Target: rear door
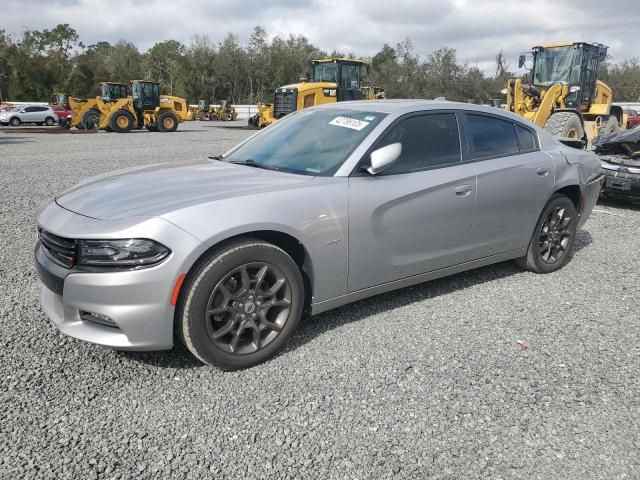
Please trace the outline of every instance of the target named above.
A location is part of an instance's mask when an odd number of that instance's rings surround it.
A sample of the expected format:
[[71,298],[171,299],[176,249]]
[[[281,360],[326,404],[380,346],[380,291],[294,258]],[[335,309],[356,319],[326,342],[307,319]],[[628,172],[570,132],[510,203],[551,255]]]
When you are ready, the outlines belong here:
[[49,111],[48,107],[41,106],[39,107],[34,107],[35,109],[34,114],[33,112],[34,118],[33,122],[44,122],[46,118]]
[[474,163],[477,173],[477,187],[476,214],[469,243],[469,261],[526,247],[530,240],[539,215],[552,193],[555,185],[553,159],[545,153],[540,151],[537,136],[534,130],[500,116],[481,113],[465,113],[465,128],[469,141],[470,161]]
[[465,262],[475,203],[475,165],[462,163],[458,118],[454,112],[417,113],[403,117],[389,127],[372,149],[399,142],[403,150],[399,159],[388,169],[376,175],[356,171],[349,179],[349,274],[348,287],[351,292]]

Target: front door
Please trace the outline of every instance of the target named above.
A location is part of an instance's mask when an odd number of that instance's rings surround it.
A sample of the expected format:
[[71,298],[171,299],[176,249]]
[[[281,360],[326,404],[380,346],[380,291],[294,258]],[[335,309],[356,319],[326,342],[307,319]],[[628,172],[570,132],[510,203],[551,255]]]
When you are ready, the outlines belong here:
[[474,215],[476,174],[474,164],[462,164],[458,123],[455,113],[441,112],[407,116],[391,126],[374,149],[400,141],[403,150],[399,159],[386,170],[376,175],[357,172],[349,181],[349,292],[355,291],[450,266],[464,262],[467,255],[469,236]]

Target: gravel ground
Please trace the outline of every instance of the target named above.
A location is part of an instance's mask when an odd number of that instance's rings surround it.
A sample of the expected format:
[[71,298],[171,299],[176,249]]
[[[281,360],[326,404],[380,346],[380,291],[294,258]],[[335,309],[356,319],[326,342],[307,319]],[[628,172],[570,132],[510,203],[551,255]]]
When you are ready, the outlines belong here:
[[38,304],[36,275],[31,262],[35,238],[34,213],[38,205],[87,176],[123,167],[218,154],[250,133],[191,122],[174,134],[139,132],[123,135],[101,133],[89,135],[16,133],[0,128],[0,233],[4,247],[0,252],[0,478],[311,478],[315,479],[406,478],[516,478],[531,479],[640,478],[640,338],[638,298],[640,208],[624,204],[601,204],[578,236],[573,260],[563,271],[544,276],[523,272],[509,262],[369,299],[304,321],[290,346],[272,361],[242,372],[226,373],[196,363],[183,348],[157,353],[124,353],[63,337],[49,324]]

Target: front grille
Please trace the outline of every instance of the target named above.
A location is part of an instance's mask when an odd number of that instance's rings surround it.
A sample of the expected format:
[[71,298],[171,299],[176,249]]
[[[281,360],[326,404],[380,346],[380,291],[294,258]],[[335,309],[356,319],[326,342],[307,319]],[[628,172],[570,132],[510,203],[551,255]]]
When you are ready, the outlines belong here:
[[52,260],[62,266],[70,268],[75,264],[76,258],[76,240],[60,237],[44,230],[39,230],[39,237],[45,251]]
[[280,89],[276,90],[274,98],[274,117],[278,119],[296,110],[297,96],[297,89]]

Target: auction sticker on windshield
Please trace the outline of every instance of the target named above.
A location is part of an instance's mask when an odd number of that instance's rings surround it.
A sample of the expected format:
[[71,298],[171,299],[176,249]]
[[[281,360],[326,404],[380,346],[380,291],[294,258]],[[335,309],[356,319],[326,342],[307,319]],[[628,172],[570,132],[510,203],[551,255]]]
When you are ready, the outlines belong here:
[[334,119],[328,124],[348,128],[355,130],[360,131],[370,124],[368,122],[352,118],[339,116]]

